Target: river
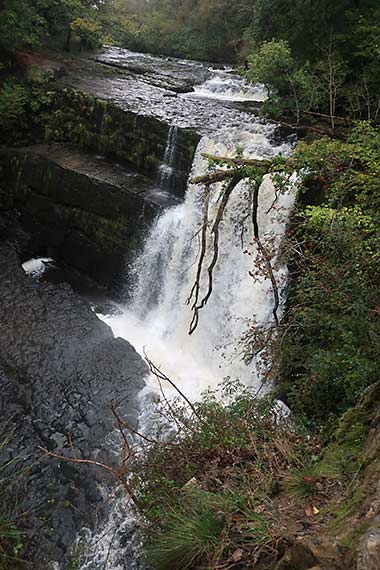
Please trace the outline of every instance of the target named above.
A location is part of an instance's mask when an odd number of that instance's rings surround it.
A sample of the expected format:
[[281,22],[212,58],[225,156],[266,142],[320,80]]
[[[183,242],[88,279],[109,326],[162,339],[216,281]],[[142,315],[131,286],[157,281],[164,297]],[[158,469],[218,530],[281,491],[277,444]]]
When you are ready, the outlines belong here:
[[[247,385],[260,388],[266,364],[259,355],[246,364],[244,337],[253,326],[270,327],[273,322],[274,297],[269,277],[252,278],[257,253],[249,211],[250,190],[243,181],[235,190],[221,226],[219,259],[215,270],[213,293],[207,305],[200,311],[198,328],[189,336],[189,328],[192,317],[191,306],[187,302],[195,277],[200,249],[200,232],[204,200],[204,188],[189,183],[184,199],[178,204],[169,208],[158,217],[146,236],[143,250],[128,271],[128,281],[134,283],[128,302],[113,305],[113,309],[97,315],[112,328],[115,336],[125,338],[143,355],[144,351],[192,400],[198,399],[204,390],[216,386],[224,379],[239,380]],[[276,125],[262,122],[258,117],[258,108],[265,99],[264,87],[249,85],[227,66],[214,67],[205,63],[153,56],[110,47],[97,57],[99,64],[119,68],[124,73],[111,79],[79,74],[77,86],[114,101],[125,110],[151,115],[170,124],[164,159],[157,180],[157,189],[163,193],[175,194],[178,128],[189,127],[197,130],[201,137],[194,159],[191,176],[205,174],[208,164],[202,153],[233,157],[238,149],[247,158],[259,159],[288,154],[291,150],[293,139],[279,139]],[[113,498],[110,518],[94,534],[84,528],[78,543],[82,570],[131,570],[143,567],[138,536],[134,531],[135,521],[125,498]],[[270,179],[265,178],[260,191],[258,220],[261,238],[271,250],[274,272],[280,293],[280,317],[286,294],[287,270],[279,256],[289,214],[294,202],[294,192],[277,195]],[[140,430],[149,430],[157,419],[154,410],[155,402],[159,397],[158,387],[153,376],[141,394]],[[219,183],[213,187],[210,210],[212,219],[215,214],[222,188]],[[205,295],[207,278],[203,270],[200,294]],[[212,252],[209,245],[206,257],[208,263]],[[172,395],[167,385],[167,396]]]

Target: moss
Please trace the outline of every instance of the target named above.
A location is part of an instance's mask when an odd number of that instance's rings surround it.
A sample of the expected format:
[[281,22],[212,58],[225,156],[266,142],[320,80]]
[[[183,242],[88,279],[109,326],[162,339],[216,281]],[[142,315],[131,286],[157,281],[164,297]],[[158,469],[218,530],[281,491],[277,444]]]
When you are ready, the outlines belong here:
[[355,513],[359,508],[363,500],[366,496],[366,490],[360,485],[353,493],[352,497],[346,499],[331,507],[329,513],[332,517],[329,523],[328,529],[332,532],[337,533],[345,527],[346,523],[346,519]]
[[148,171],[153,173],[158,171],[160,164],[156,157],[153,155],[149,155],[145,157],[145,167],[144,169]]
[[123,248],[127,240],[127,230],[129,222],[125,217],[121,217],[116,220],[111,220],[77,208],[66,206],[61,206],[62,212],[66,219],[65,222],[68,226],[75,227],[84,233],[90,238],[96,240],[101,249],[111,249],[114,247]]
[[[98,99],[90,95],[71,89],[65,89],[55,93],[45,126],[45,137],[48,142],[71,142],[79,144],[93,151],[108,155],[119,160],[126,161],[141,172],[155,178],[164,156],[169,126],[153,117],[139,116],[131,112],[121,110],[109,101]],[[181,128],[178,139],[179,150],[178,155],[178,167],[180,184],[184,187],[178,192],[184,191],[199,136],[193,130]]]

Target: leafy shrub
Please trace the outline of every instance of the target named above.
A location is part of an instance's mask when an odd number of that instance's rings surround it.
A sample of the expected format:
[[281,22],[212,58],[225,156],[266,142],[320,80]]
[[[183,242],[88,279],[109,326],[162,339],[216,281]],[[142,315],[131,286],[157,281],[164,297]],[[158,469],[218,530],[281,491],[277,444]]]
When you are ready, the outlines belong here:
[[101,28],[100,24],[96,21],[92,19],[86,18],[78,18],[71,22],[70,26],[74,34],[80,38],[81,46],[86,49],[91,50],[98,48],[102,45],[102,35]]
[[347,143],[324,138],[309,145],[299,145],[292,163],[305,168],[301,184],[307,195],[306,199],[320,205],[309,206],[300,204],[289,243],[292,252],[299,252],[292,262],[294,279],[278,357],[279,390],[294,411],[302,415],[311,426],[322,428],[334,424],[342,413],[357,402],[367,387],[378,379],[377,365],[380,355],[380,328],[378,303],[380,287],[380,208],[380,131],[365,122],[357,126]]
[[0,141],[4,144],[9,145],[22,142],[29,142],[44,138],[45,125],[50,122],[49,112],[54,93],[49,88],[49,84],[52,78],[51,72],[31,69],[27,78],[23,82],[13,79],[6,82],[0,92]]
[[4,84],[0,94],[0,129],[5,133],[11,132],[15,127],[20,125],[24,115],[28,98],[28,94],[26,90],[22,85],[9,81]]

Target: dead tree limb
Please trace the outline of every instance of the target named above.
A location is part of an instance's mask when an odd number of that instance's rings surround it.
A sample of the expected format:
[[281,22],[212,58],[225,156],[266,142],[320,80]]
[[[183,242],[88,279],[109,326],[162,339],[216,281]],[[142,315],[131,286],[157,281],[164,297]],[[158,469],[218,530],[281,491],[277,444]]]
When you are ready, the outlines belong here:
[[205,192],[203,213],[201,241],[201,251],[200,251],[197,269],[196,276],[195,280],[188,299],[186,300],[189,305],[194,295],[194,302],[192,308],[193,309],[198,303],[200,288],[200,281],[202,268],[207,249],[207,239],[208,217],[209,206],[210,190],[210,183],[205,188]]
[[189,406],[193,413],[197,418],[198,420],[202,421],[200,416],[197,411],[195,407],[192,403],[182,391],[177,387],[175,383],[160,370],[149,358],[146,354],[144,349],[144,356],[151,372],[156,378],[169,383],[178,393],[181,397]]
[[[255,184],[253,195],[252,214],[252,220],[255,240],[259,251],[261,254],[264,261],[267,272],[271,281],[274,299],[273,315],[277,326],[279,325],[278,313],[279,303],[279,293],[277,283],[274,274],[269,254],[267,253],[266,249],[261,240],[259,231],[258,218],[259,193],[261,182],[257,181]],[[253,277],[252,273],[249,274]]]
[[212,184],[225,181],[226,179],[234,176],[235,172],[234,170],[217,170],[202,176],[196,177],[191,180],[191,183],[196,185],[200,184],[204,184],[206,187]]
[[95,466],[100,468],[112,474],[115,479],[120,481],[130,498],[136,506],[141,513],[143,510],[139,500],[137,498],[131,486],[125,477],[116,469],[108,465],[94,460],[86,459],[82,459],[67,457],[50,451],[45,448],[39,447],[39,448],[46,456],[50,457],[67,462],[70,462],[78,464]]
[[[189,330],[189,335],[193,334],[198,325],[199,319],[199,312],[207,303],[212,293],[213,287],[213,272],[218,260],[219,250],[219,227],[221,222],[230,197],[234,189],[242,178],[242,174],[237,171],[223,192],[222,197],[211,232],[214,236],[213,243],[213,256],[207,270],[208,274],[208,287],[207,292],[199,304],[198,302],[200,289],[200,282],[207,246],[206,237],[207,239],[207,224],[204,223],[203,230],[204,242],[202,242],[202,254],[199,259],[196,277],[189,299],[195,290],[195,300],[192,306],[193,315]],[[208,207],[209,194],[207,200],[207,209]]]
[[213,257],[208,269],[208,275],[209,279],[208,290],[205,296],[202,300],[199,308],[203,308],[207,303],[212,293],[213,285],[213,271],[217,263],[219,251],[219,227],[229,200],[232,193],[235,188],[242,179],[242,175],[236,174],[225,189],[216,216],[211,232],[214,236],[213,247]]
[[[204,157],[215,163],[233,166],[233,168],[218,170],[209,173],[192,179],[192,184],[205,184],[207,195],[205,202],[208,208],[204,212],[202,235],[202,246],[195,281],[189,296],[188,305],[194,296],[194,302],[192,306],[193,315],[188,334],[193,334],[199,324],[199,312],[207,303],[213,291],[213,272],[217,263],[219,252],[219,227],[230,197],[237,184],[245,178],[251,178],[245,167],[253,168],[253,173],[256,177],[252,205],[252,219],[255,240],[265,265],[266,271],[271,281],[274,299],[273,314],[277,327],[279,323],[278,314],[279,302],[279,293],[277,284],[269,255],[260,237],[257,217],[260,186],[264,175],[270,172],[273,162],[268,160],[221,157],[205,153]],[[211,231],[213,238],[213,256],[207,270],[208,274],[208,290],[203,298],[199,303],[200,283],[207,248],[207,235],[210,186],[219,182],[227,182]]]
[[220,164],[224,164],[234,166],[244,167],[245,166],[265,168],[269,170],[272,165],[272,161],[265,159],[250,159],[240,158],[222,157],[206,153],[203,153],[202,156],[210,161]]

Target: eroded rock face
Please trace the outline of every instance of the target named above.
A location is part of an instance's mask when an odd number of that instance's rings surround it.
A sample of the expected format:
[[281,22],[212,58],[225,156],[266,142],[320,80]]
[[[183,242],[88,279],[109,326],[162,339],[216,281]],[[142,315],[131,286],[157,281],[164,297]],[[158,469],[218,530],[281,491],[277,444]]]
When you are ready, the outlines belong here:
[[160,210],[176,201],[173,197],[161,195],[150,180],[118,164],[112,163],[103,158],[90,155],[76,147],[61,145],[45,146],[39,145],[25,149],[0,152],[0,161],[3,167],[3,190],[0,201],[5,209],[18,208],[22,214],[20,219],[24,228],[34,235],[35,253],[41,253],[62,260],[108,286],[114,285],[125,275],[125,267],[135,254],[146,229]]
[[366,532],[361,541],[359,549],[358,559],[357,566],[357,570],[378,570],[380,567],[380,528],[374,528]]
[[106,442],[106,436],[113,431],[113,418],[109,408],[110,401],[123,402],[122,409],[131,421],[137,421],[138,407],[136,396],[143,385],[147,367],[131,345],[126,341],[114,338],[110,329],[95,316],[87,302],[76,295],[68,285],[53,286],[34,282],[22,271],[16,250],[8,243],[0,243],[0,380],[1,384],[0,413],[1,441],[10,440],[2,449],[1,466],[13,457],[14,461],[6,470],[12,484],[0,496],[7,506],[14,504],[16,513],[27,513],[24,523],[29,531],[28,547],[35,569],[46,568],[46,560],[61,559],[82,526],[90,526],[95,522],[94,514],[101,505],[102,499],[98,484],[104,482],[104,473],[95,468],[44,458],[41,447],[59,454],[87,458],[112,464],[118,460],[114,452]]

